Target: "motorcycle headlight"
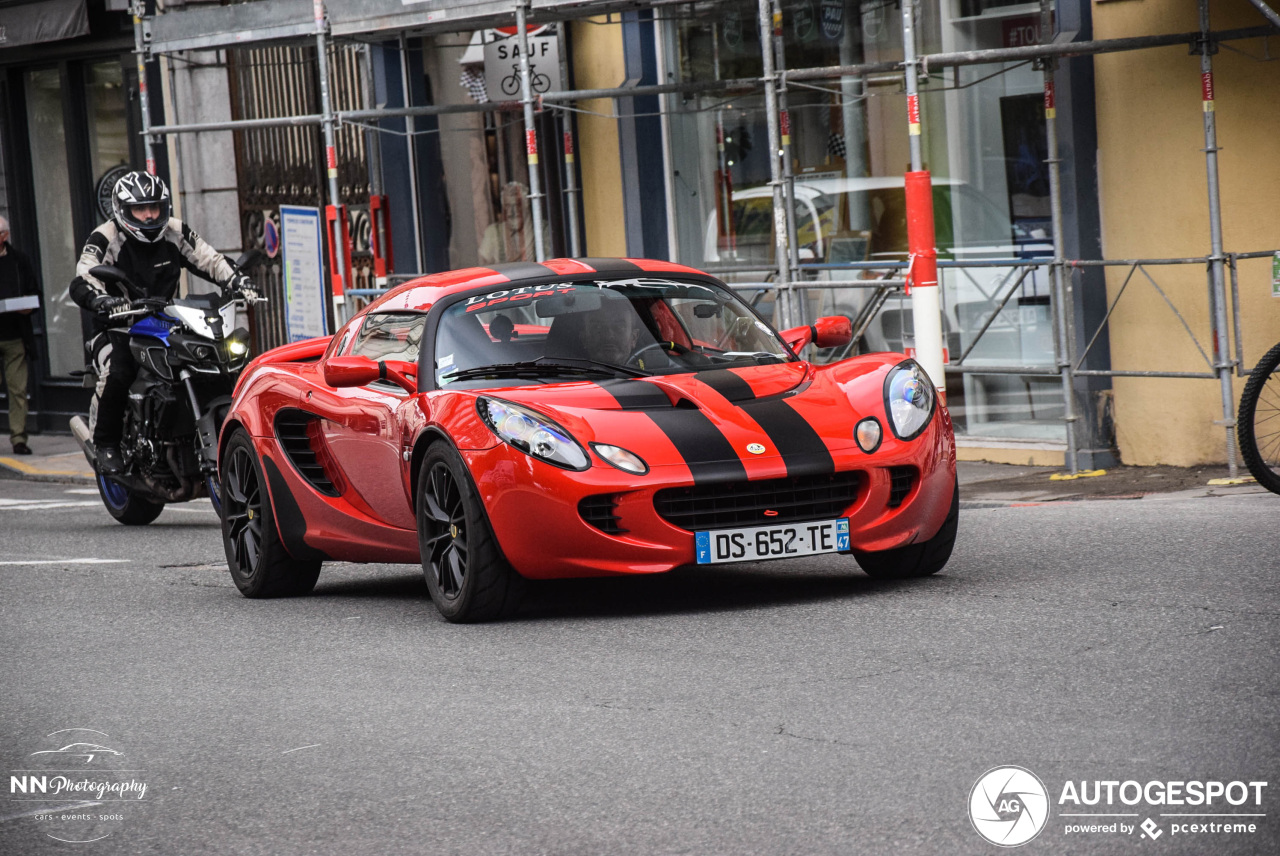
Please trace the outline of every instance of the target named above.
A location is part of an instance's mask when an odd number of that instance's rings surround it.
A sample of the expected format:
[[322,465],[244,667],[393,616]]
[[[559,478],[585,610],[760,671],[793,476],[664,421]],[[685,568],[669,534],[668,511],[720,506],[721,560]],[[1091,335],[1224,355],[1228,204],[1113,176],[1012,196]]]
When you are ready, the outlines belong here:
[[227,338],[226,345],[229,362],[236,363],[242,361],[247,355],[250,348],[248,331],[243,328],[237,328]]
[[524,407],[496,399],[481,397],[477,399],[477,410],[484,422],[499,438],[523,452],[553,465],[572,470],[586,470],[589,466],[586,453],[567,431],[545,417]]
[[894,434],[899,440],[911,440],[920,434],[928,424],[932,416],[936,399],[936,391],[924,370],[912,360],[908,360],[892,368],[884,383],[885,405],[889,423]]

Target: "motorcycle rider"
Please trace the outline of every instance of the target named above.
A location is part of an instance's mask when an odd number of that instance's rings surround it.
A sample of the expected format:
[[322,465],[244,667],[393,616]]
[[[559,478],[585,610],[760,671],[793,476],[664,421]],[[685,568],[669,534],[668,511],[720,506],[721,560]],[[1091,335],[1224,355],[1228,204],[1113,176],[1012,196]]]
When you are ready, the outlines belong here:
[[234,291],[251,303],[259,298],[249,279],[235,268],[231,262],[178,219],[171,216],[170,193],[163,180],[146,172],[132,171],[117,180],[112,193],[112,218],[96,228],[86,240],[69,289],[72,301],[95,314],[94,332],[107,331],[108,343],[95,359],[99,367],[93,439],[102,473],[117,474],[124,468],[120,448],[128,392],[139,367],[130,350],[127,328],[119,326],[119,315],[131,308],[130,298],[123,285],[103,283],[89,272],[97,265],[113,265],[125,271],[146,296],[169,300],[175,296],[182,267],[214,280],[225,291]]

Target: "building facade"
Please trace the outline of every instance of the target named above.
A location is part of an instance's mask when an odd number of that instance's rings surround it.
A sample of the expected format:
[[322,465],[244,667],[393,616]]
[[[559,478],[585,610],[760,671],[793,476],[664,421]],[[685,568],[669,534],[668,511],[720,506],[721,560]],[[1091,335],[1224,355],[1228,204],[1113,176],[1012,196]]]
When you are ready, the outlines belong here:
[[[390,279],[453,268],[573,254],[663,257],[717,272],[749,295],[761,313],[781,319],[767,108],[758,0],[653,4],[530,3],[530,82],[537,100],[532,129],[525,126],[511,2],[334,0],[323,5],[331,113],[336,114],[337,193],[345,207],[351,258],[338,318]],[[1048,118],[1044,68],[1022,57],[923,68],[918,109],[924,164],[932,176],[949,368],[945,384],[964,458],[1062,465],[1071,439],[1081,465],[1221,462],[1226,456],[1204,257],[1211,251],[1201,58],[1184,43],[1058,59]],[[858,321],[861,350],[902,350],[914,347],[910,300],[893,283],[907,262],[903,177],[911,162],[901,6],[857,0],[781,0],[773,55],[780,69],[859,68],[822,79],[786,79],[780,129],[787,194],[790,300],[802,319],[840,313]],[[170,2],[152,23],[162,113],[151,125],[174,128],[156,147],[178,191],[179,209],[224,252],[268,244],[281,204],[322,208],[332,200],[326,168],[314,3],[298,0],[223,5]],[[1210,29],[1237,32],[1213,56],[1224,252],[1275,251],[1280,239],[1268,202],[1280,193],[1280,118],[1267,108],[1280,84],[1264,19],[1248,0],[1212,0]],[[1195,33],[1200,27],[1195,4],[1176,0],[1063,0],[1054,5],[1050,34],[1042,32],[1041,4],[988,0],[926,0],[915,9],[916,53],[928,57],[1057,43]],[[1280,303],[1271,294],[1271,260],[1260,257],[1234,261],[1241,337],[1227,331],[1226,353],[1249,366],[1280,337]],[[14,136],[32,133],[44,70],[24,61],[8,64],[8,92],[21,87],[24,113],[6,105],[8,204],[25,199],[21,175],[47,172]],[[50,299],[86,223],[29,207]],[[46,387],[71,389],[79,328],[56,313],[45,314]],[[62,156],[86,176],[109,161],[141,163],[135,126],[104,155],[91,133],[66,142]],[[1076,261],[1200,258],[1199,265],[1069,265],[1059,307],[1048,262],[1056,257]],[[1069,321],[1073,421],[1066,424],[1057,313]],[[1049,163],[1049,119],[1055,123],[1061,204],[1055,225]],[[101,102],[93,58],[76,65],[86,104]],[[286,325],[256,317],[264,345],[288,336]],[[1111,377],[1117,371],[1190,372],[1210,378]],[[128,94],[131,57],[116,54],[122,97]],[[305,123],[249,128],[239,122],[308,117]],[[283,300],[278,259],[265,271]],[[128,123],[129,98],[114,121]]]

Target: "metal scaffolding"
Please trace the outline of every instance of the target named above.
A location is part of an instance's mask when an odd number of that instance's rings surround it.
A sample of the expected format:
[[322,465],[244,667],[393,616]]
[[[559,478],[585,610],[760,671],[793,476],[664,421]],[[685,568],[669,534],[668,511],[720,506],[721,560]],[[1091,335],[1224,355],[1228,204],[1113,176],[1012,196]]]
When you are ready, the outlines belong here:
[[[681,93],[763,93],[766,113],[776,269],[767,283],[734,283],[740,289],[769,289],[777,293],[779,327],[806,323],[803,293],[815,289],[860,287],[878,290],[870,311],[874,314],[892,291],[914,283],[913,295],[933,291],[933,304],[916,305],[916,330],[941,337],[935,288],[922,288],[911,263],[865,262],[840,265],[805,263],[798,251],[787,93],[789,85],[812,81],[837,80],[842,105],[876,75],[902,74],[907,98],[912,170],[923,168],[916,77],[945,69],[979,64],[1034,61],[1043,74],[1053,246],[1053,259],[987,261],[1021,271],[962,355],[944,370],[949,374],[1009,374],[1060,378],[1064,411],[1066,467],[1077,472],[1075,380],[1081,376],[1218,379],[1222,394],[1222,418],[1229,469],[1236,475],[1232,373],[1244,374],[1236,274],[1237,260],[1270,256],[1274,251],[1228,254],[1223,248],[1211,58],[1220,42],[1277,35],[1280,19],[1262,0],[1250,0],[1271,25],[1215,32],[1209,28],[1208,0],[1199,0],[1200,28],[1188,33],[1060,43],[1051,42],[1053,0],[1039,0],[1040,44],[916,56],[913,17],[918,0],[902,0],[903,60],[788,70],[782,48],[783,6],[780,0],[757,0],[763,73],[756,78],[548,92],[534,97],[529,59],[526,22],[565,21],[636,6],[619,0],[504,0],[460,0],[448,19],[385,0],[368,0],[342,22],[342,36],[376,32],[381,36],[446,32],[515,23],[520,46],[520,99],[513,102],[335,111],[328,98],[326,56],[335,36],[323,0],[311,0],[312,18],[308,23],[298,15],[299,0],[278,3],[274,19],[261,10],[238,8],[225,14],[259,17],[248,41],[314,38],[320,65],[320,113],[274,118],[150,126],[143,66],[156,52],[233,47],[245,42],[245,30],[199,39],[190,34],[169,33],[159,50],[152,50],[152,21],[142,0],[134,1],[135,46],[140,71],[143,138],[150,170],[155,170],[151,151],[164,135],[302,125],[319,125],[324,131],[329,204],[340,211],[334,132],[339,126],[390,118],[517,110],[523,113],[537,260],[545,260],[542,201],[547,197],[539,183],[536,117],[541,109],[563,109],[581,100]],[[1064,258],[1063,207],[1055,90],[1056,63],[1059,59],[1170,46],[1185,45],[1200,56],[1211,249],[1209,256],[1177,259],[1084,260]],[[1083,369],[1084,360],[1138,270],[1165,298],[1208,363],[1207,372]],[[963,363],[1030,271],[1047,264],[1050,273],[1054,366],[970,366]],[[1206,265],[1213,353],[1211,359],[1146,267],[1175,264]],[[1074,354],[1072,276],[1089,267],[1128,266],[1131,271],[1081,355]],[[875,270],[881,279],[835,285],[806,281],[812,273],[833,268]],[[352,289],[343,254],[335,251],[334,292]],[[1232,318],[1227,317],[1226,270],[1231,270]],[[344,238],[336,216],[331,239],[337,247]],[[677,6],[685,0],[656,0],[650,7]],[[859,332],[865,330],[871,315],[854,320]],[[572,142],[566,133],[564,158],[572,159]],[[353,5],[353,0],[329,0],[331,5]],[[579,193],[573,182],[560,192]]]

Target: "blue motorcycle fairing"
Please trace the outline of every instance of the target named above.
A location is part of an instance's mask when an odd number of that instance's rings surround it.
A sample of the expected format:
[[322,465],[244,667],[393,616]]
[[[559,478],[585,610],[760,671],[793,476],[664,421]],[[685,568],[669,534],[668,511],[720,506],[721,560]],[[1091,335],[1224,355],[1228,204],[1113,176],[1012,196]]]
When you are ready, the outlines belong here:
[[146,336],[160,339],[168,348],[170,335],[173,327],[177,325],[179,321],[161,313],[145,316],[129,329],[130,336]]

